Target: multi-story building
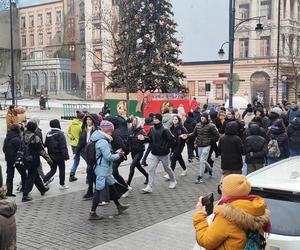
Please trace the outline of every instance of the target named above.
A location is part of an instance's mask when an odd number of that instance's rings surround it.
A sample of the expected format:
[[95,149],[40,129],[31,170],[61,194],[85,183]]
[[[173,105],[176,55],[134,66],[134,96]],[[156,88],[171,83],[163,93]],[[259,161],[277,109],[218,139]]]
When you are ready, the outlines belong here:
[[[267,105],[274,103],[277,99],[282,102],[282,99],[295,100],[297,93],[299,96],[299,88],[295,88],[298,80],[293,70],[294,69],[300,74],[300,36],[300,0],[281,0],[281,20],[279,48],[280,55],[279,82],[277,88],[277,69],[276,64],[277,60],[278,30],[278,8],[279,0],[236,0],[236,23],[238,24],[245,19],[249,19],[261,16],[260,20],[256,19],[245,22],[238,26],[235,33],[234,66],[235,79],[234,87],[236,96],[243,96],[250,102],[254,97],[258,97]],[[227,79],[223,77],[229,72],[229,64],[225,62],[197,62],[195,63],[186,63],[180,68],[186,73],[187,77],[185,81],[190,90],[191,96],[198,95],[201,102],[206,102],[207,95],[210,97],[209,101],[213,103],[223,103],[228,97]],[[255,26],[260,21],[263,25],[263,29],[261,33],[255,32]],[[205,83],[211,84],[211,89],[210,93],[205,93]],[[283,75],[287,76],[287,80],[283,82],[281,80]],[[293,60],[295,63],[293,67]]]

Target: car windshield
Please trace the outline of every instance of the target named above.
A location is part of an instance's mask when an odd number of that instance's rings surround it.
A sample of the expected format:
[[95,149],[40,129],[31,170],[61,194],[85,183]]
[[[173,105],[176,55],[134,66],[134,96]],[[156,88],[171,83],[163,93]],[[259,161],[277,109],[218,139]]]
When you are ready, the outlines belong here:
[[257,190],[253,190],[252,193],[260,196],[264,198],[270,210],[271,214],[271,219],[272,229],[271,233],[280,235],[291,236],[300,236],[300,218],[299,214],[300,208],[300,196],[294,194],[288,193],[272,192],[271,190],[265,191]]

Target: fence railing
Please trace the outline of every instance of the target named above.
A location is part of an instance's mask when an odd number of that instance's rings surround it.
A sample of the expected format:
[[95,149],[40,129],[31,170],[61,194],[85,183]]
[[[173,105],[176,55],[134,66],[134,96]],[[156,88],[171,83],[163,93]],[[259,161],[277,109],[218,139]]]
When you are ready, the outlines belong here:
[[63,117],[62,115],[61,119],[70,120],[76,118],[76,111],[90,112],[91,110],[91,104],[63,104]]

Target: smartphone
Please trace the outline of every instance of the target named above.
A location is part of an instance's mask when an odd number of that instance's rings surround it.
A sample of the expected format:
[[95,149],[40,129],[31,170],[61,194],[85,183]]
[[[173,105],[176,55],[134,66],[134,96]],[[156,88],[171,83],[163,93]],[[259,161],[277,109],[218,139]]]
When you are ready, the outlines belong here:
[[211,193],[207,195],[202,198],[202,205],[206,207],[206,211],[208,215],[212,214],[213,213],[214,203],[214,195],[215,194]]

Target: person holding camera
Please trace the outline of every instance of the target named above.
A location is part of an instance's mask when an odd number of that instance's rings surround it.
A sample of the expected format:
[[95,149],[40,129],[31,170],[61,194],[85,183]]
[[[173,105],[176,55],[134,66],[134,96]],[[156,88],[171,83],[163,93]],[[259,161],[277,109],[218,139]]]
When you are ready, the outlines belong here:
[[247,244],[248,246],[250,239],[250,234],[255,235],[260,239],[257,244],[261,246],[265,243],[263,235],[266,233],[270,233],[271,228],[270,219],[270,213],[263,198],[255,195],[249,195],[251,190],[251,185],[245,176],[237,174],[232,174],[225,177],[222,184],[222,196],[214,210],[214,218],[210,226],[207,221],[207,214],[205,204],[203,204],[204,197],[200,197],[195,209],[195,213],[193,217],[193,222],[196,233],[196,239],[199,245],[206,249],[244,249]]

